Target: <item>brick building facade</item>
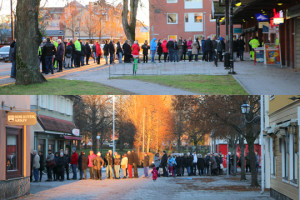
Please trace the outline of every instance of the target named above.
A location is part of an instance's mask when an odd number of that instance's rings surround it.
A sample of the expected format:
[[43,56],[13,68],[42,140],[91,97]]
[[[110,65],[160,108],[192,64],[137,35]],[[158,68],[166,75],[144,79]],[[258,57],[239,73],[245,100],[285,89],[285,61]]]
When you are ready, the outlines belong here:
[[[171,39],[169,38],[178,39],[181,37],[188,39],[190,36],[193,40],[197,37],[205,36],[203,37],[214,36],[216,33],[216,21],[211,18],[212,0],[150,0],[150,35],[151,39],[154,37],[161,39]],[[221,26],[220,35],[225,37],[225,26]]]

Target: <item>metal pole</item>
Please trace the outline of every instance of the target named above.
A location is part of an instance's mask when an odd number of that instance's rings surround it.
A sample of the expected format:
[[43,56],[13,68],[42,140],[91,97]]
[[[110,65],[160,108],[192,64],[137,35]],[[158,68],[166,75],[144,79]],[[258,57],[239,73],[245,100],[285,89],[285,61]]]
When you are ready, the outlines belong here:
[[226,177],[229,178],[229,143],[227,140],[227,173]]
[[206,40],[206,17],[205,19],[206,12],[202,13],[204,14],[204,36]]
[[229,0],[225,0],[225,4],[226,8],[225,13],[225,19],[226,35],[226,52],[230,51],[229,50]]
[[144,143],[145,129],[145,109],[144,107],[144,111],[143,122],[143,144],[142,148],[143,154],[145,152],[144,149]]
[[115,152],[115,95],[113,95],[113,156]]
[[13,5],[12,0],[10,1],[11,7],[11,34],[12,40],[16,39],[14,37],[14,27],[13,12]]
[[265,177],[265,171],[264,154],[264,140],[263,136],[264,124],[264,108],[265,110],[264,105],[265,107],[264,102],[264,95],[261,95],[261,101],[260,99],[261,103],[261,131],[260,135],[261,147],[261,165],[262,163],[261,168],[261,193],[263,193],[264,192],[265,184],[264,185],[265,179],[264,181]]
[[[298,108],[298,132],[299,130],[298,137],[298,153],[299,155],[300,145],[300,105]],[[299,182],[300,172],[300,167],[298,167],[299,170],[298,175],[298,185],[300,181]],[[298,187],[299,189],[299,195],[298,193],[299,198],[298,196],[299,200],[300,200],[300,187]],[[299,165],[300,166],[300,159],[298,159]]]
[[232,0],[230,2],[230,16],[229,14],[230,22],[230,40],[229,44],[230,56],[230,70],[229,74],[236,74],[234,70],[234,66],[233,51],[233,4]]

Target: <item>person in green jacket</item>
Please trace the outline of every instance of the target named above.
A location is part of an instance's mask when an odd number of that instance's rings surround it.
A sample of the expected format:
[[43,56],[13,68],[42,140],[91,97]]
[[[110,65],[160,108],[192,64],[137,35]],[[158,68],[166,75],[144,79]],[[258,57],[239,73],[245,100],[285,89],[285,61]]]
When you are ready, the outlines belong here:
[[[56,50],[57,50],[58,44],[58,42],[56,42],[56,38],[54,37],[53,36],[52,41],[54,45]],[[53,61],[54,65],[53,68],[56,69],[57,69],[57,61],[55,57],[54,59],[54,63]]]
[[81,51],[81,46],[80,42],[79,42],[77,37],[75,37],[74,40],[75,40],[74,45],[75,45],[74,58],[75,67],[80,67],[80,63]]
[[257,37],[253,38],[251,41],[250,39],[249,45],[251,46],[252,50],[251,49],[250,53],[251,60],[254,60],[254,49],[260,46],[260,43]]

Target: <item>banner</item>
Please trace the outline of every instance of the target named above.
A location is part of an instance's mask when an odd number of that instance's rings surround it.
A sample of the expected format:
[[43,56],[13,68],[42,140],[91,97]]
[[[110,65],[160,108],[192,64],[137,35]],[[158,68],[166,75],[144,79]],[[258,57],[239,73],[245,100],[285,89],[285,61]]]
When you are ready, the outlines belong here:
[[281,64],[281,60],[280,45],[272,44],[265,44],[266,60],[265,64]]
[[257,48],[256,47],[254,53],[255,51],[255,61],[258,63],[264,63],[264,57],[265,51],[264,53],[264,48],[260,47]]

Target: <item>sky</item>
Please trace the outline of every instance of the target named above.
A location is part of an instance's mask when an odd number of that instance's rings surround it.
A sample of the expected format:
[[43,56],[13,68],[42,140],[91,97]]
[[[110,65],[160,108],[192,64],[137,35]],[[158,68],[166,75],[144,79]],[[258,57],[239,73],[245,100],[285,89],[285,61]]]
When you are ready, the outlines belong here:
[[[143,7],[140,7],[138,10],[137,18],[141,21],[145,23],[147,25],[149,25],[149,0],[141,0],[143,4]],[[41,0],[41,5],[45,5],[45,1],[46,3],[46,7],[62,7],[68,2],[73,1],[71,0]],[[10,14],[10,0],[0,0],[0,7],[2,3],[2,7],[0,9],[0,15],[6,15]],[[76,0],[79,2],[84,5],[86,5],[90,2],[94,2],[97,0]],[[107,0],[108,3],[114,3],[116,4],[123,1],[121,0]],[[18,0],[12,0],[15,2]]]

